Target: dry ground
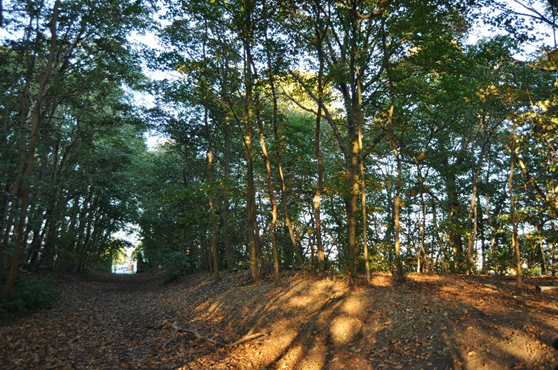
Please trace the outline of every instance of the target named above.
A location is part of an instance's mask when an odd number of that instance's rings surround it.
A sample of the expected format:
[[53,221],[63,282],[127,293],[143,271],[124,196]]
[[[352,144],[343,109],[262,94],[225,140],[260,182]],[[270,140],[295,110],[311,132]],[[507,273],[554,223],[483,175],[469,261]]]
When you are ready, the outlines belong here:
[[[535,285],[558,285],[558,279],[526,279],[525,293],[519,297],[514,296],[514,281],[501,277],[479,276],[440,276],[410,275],[407,283],[394,283],[388,274],[374,274],[371,287],[360,283],[349,287],[341,277],[333,275],[321,277],[284,273],[280,287],[267,280],[253,285],[247,272],[221,274],[223,281],[215,284],[210,274],[195,274],[165,286],[160,286],[161,275],[113,275],[93,274],[84,279],[62,277],[62,298],[54,308],[18,320],[9,326],[0,328],[0,368],[5,369],[293,369],[492,369],[552,369],[558,362],[558,352],[549,346],[558,333],[558,291],[535,293]],[[253,333],[265,333],[262,337],[233,347],[218,345],[187,332],[180,332],[172,341],[173,329],[161,323],[165,320],[221,343],[231,343]]]

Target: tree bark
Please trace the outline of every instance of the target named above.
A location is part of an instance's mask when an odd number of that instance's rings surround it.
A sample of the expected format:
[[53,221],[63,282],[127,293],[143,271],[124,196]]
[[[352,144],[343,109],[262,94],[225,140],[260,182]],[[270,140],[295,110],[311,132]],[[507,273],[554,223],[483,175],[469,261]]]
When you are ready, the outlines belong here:
[[371,284],[370,266],[368,250],[367,239],[367,218],[366,195],[365,177],[364,164],[364,151],[362,141],[362,133],[359,129],[359,140],[360,162],[361,189],[361,198],[362,220],[362,225],[363,245],[366,279],[368,284]]
[[27,215],[27,211],[30,200],[30,178],[32,174],[35,150],[35,146],[39,132],[39,128],[41,121],[41,112],[47,84],[50,78],[55,60],[57,37],[57,26],[60,0],[56,0],[53,8],[51,24],[51,41],[48,59],[39,87],[36,100],[32,110],[32,125],[28,147],[28,152],[27,157],[24,161],[26,182],[24,185],[22,196],[22,202],[18,224],[16,230],[15,246],[11,264],[6,283],[1,298],[5,300],[9,297],[17,272],[22,245],[24,241],[24,226]]
[[207,106],[204,106],[204,119],[205,127],[208,143],[208,157],[207,168],[208,190],[208,194],[210,210],[211,225],[212,229],[211,248],[213,264],[214,282],[220,282],[219,269],[219,264],[217,248],[217,226],[215,206],[213,198],[213,186],[212,182],[213,162],[213,141],[209,125],[208,112]]
[[227,263],[227,267],[230,271],[236,266],[236,258],[232,243],[231,236],[230,207],[229,190],[230,168],[231,149],[230,146],[231,139],[230,134],[230,128],[228,118],[224,123],[223,127],[224,139],[224,171],[223,194],[223,210],[224,232],[224,243]]
[[[294,234],[293,227],[289,216],[287,198],[287,192],[286,183],[283,171],[281,159],[281,146],[280,144],[281,140],[279,136],[277,117],[274,115],[273,128],[275,147],[275,156],[281,183],[281,192],[285,222],[289,233],[290,239],[296,255],[299,264],[304,271],[306,271],[306,267],[298,243]],[[274,105],[276,105],[276,93],[274,85],[274,81],[271,81],[271,86],[273,95]]]
[[394,130],[394,122],[393,118],[395,107],[395,97],[394,82],[391,73],[385,31],[382,35],[382,45],[384,53],[384,64],[388,80],[390,91],[390,106],[387,115],[389,139],[395,156],[397,169],[396,192],[394,203],[394,243],[396,267],[396,280],[401,282],[405,281],[405,277],[400,254],[400,215],[401,199],[402,163],[401,157],[397,147],[397,143]]
[[320,8],[318,3],[315,9],[316,22],[315,29],[317,44],[318,60],[319,64],[318,75],[317,107],[315,137],[315,150],[317,162],[317,186],[313,202],[313,207],[315,226],[316,244],[318,259],[318,272],[325,273],[325,262],[322,237],[320,204],[323,190],[323,160],[321,150],[321,124],[324,86],[323,78],[324,68],[323,43],[323,39],[325,35],[325,31],[320,28],[319,18],[320,16]]
[[517,278],[517,294],[520,294],[522,289],[522,282],[521,259],[520,248],[518,240],[518,233],[516,220],[515,215],[515,204],[513,190],[514,161],[514,155],[516,148],[516,124],[515,119],[512,118],[513,129],[510,150],[510,168],[509,172],[508,183],[510,198],[510,213],[512,228],[512,243],[514,248],[516,260]]
[[258,229],[257,227],[255,189],[254,184],[253,151],[252,147],[254,114],[253,87],[254,83],[253,79],[252,68],[253,63],[251,46],[252,42],[252,15],[255,5],[252,0],[247,0],[244,7],[245,25],[245,33],[243,41],[244,57],[245,113],[245,122],[244,143],[246,152],[247,172],[247,211],[248,233],[248,248],[250,256],[250,268],[253,281],[258,281],[260,277],[260,273],[258,265],[259,246],[256,233]]
[[277,285],[280,281],[279,270],[279,256],[277,247],[275,230],[277,218],[277,204],[274,193],[270,161],[266,145],[263,125],[261,120],[260,111],[259,99],[256,97],[256,119],[260,133],[260,141],[266,169],[266,173],[269,196],[272,206],[272,219],[269,226],[269,231],[271,239],[274,259],[274,264],[275,282]]

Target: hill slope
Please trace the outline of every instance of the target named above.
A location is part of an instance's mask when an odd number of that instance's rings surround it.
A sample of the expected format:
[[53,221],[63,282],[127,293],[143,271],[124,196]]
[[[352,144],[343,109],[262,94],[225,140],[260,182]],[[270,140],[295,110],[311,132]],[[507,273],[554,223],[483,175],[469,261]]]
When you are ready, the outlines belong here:
[[[558,285],[557,279],[526,279],[526,292],[520,297],[513,297],[514,282],[500,277],[435,276],[411,275],[406,284],[395,284],[388,274],[374,274],[372,287],[357,284],[349,287],[340,276],[321,277],[283,273],[281,287],[266,280],[256,284],[251,283],[248,273],[222,273],[223,281],[215,285],[210,274],[194,274],[166,286],[159,285],[159,275],[91,275],[86,279],[64,278],[62,299],[55,308],[23,318],[0,330],[0,363],[5,368],[134,369],[477,369],[549,369],[557,363],[558,353],[549,346],[558,334],[558,291],[535,293],[535,285]],[[228,345],[244,338],[255,338],[237,345]]]

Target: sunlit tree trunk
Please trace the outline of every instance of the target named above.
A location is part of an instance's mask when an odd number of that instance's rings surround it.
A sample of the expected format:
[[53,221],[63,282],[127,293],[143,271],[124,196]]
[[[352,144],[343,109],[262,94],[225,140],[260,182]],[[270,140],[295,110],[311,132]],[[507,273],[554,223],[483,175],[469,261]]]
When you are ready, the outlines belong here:
[[517,293],[520,294],[522,289],[522,282],[521,259],[520,248],[518,240],[518,234],[516,218],[515,211],[515,205],[513,189],[514,160],[514,155],[516,148],[516,124],[515,119],[512,119],[513,129],[511,142],[510,149],[510,167],[508,180],[508,184],[510,199],[510,213],[512,228],[512,240],[513,248],[515,252],[516,261],[517,277]]
[[420,234],[419,239],[419,247],[417,259],[417,272],[423,272],[427,269],[426,264],[428,257],[425,248],[426,226],[426,204],[424,200],[424,196],[421,191],[420,198],[420,207],[421,211],[418,216],[419,217],[418,224],[418,230]]
[[280,283],[279,268],[279,256],[277,247],[275,230],[277,218],[277,204],[274,193],[271,169],[271,165],[266,145],[263,125],[261,119],[260,112],[259,99],[257,98],[256,109],[256,119],[260,133],[260,141],[266,169],[266,173],[269,195],[272,206],[272,219],[269,226],[269,231],[271,239],[274,261],[275,283]]
[[[306,268],[298,243],[294,234],[293,226],[290,219],[288,210],[286,182],[283,171],[281,159],[281,151],[280,144],[281,140],[279,136],[277,117],[278,116],[274,115],[273,125],[273,129],[275,145],[275,156],[281,183],[281,192],[285,222],[289,233],[290,239],[296,255],[299,264],[305,272]],[[276,105],[276,90],[272,79],[271,84],[274,102],[274,105]],[[276,109],[276,106],[273,108]]]
[[368,250],[367,237],[367,218],[366,195],[365,177],[364,164],[364,151],[362,141],[362,134],[360,129],[359,132],[359,140],[360,162],[361,189],[361,198],[362,220],[363,246],[366,277],[367,283],[371,284],[370,266]]
[[[552,277],[556,277],[557,257],[558,252],[556,243],[555,242],[552,249],[551,264],[551,275]],[[553,234],[555,234],[556,230],[555,229],[555,223],[551,221],[551,229]]]
[[538,239],[538,244],[541,255],[541,259],[542,271],[543,275],[548,275],[548,270],[546,257],[544,249],[544,244],[543,240],[544,240],[542,233],[544,226],[543,224],[537,224],[536,226],[535,224],[535,229]]
[[405,276],[403,270],[400,252],[400,220],[401,198],[401,188],[402,172],[401,159],[395,142],[395,138],[392,138],[392,145],[396,160],[397,169],[396,192],[394,203],[394,248],[395,252],[396,274],[396,281],[405,281]]

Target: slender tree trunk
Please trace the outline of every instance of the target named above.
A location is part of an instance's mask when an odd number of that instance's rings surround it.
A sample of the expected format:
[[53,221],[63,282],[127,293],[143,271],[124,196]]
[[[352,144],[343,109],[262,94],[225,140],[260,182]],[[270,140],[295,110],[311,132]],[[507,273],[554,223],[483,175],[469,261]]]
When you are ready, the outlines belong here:
[[[477,198],[478,196],[478,185],[481,172],[482,162],[489,144],[490,137],[498,124],[488,129],[487,133],[485,129],[485,135],[484,142],[481,149],[473,178],[473,186],[471,199],[471,203],[468,216],[468,224],[467,222],[468,231],[467,265],[467,273],[472,274],[476,269],[475,262],[473,258],[474,248],[477,236],[478,220]],[[484,115],[481,119],[483,127],[486,127]]]
[[84,230],[86,235],[79,235],[79,237],[82,241],[81,246],[78,250],[78,255],[77,257],[79,262],[75,271],[78,273],[82,273],[85,269],[85,265],[87,258],[87,254],[90,247],[90,242],[92,235],[94,231],[94,227],[95,219],[98,217],[94,209],[90,213],[86,221],[86,225]]
[[[319,84],[319,93],[318,91],[320,101],[318,104],[318,113],[316,117],[315,147],[318,169],[318,175],[317,186],[313,202],[313,209],[315,225],[316,243],[318,259],[318,268],[319,272],[324,273],[325,271],[325,262],[322,237],[320,208],[321,196],[323,189],[323,162],[320,145],[321,117],[321,107],[322,91],[321,82]],[[321,80],[321,76],[318,78]]]
[[41,80],[32,113],[32,125],[28,147],[28,154],[25,163],[26,168],[25,177],[27,182],[24,186],[20,215],[16,231],[15,246],[11,265],[3,292],[1,298],[6,299],[9,297],[15,278],[17,272],[21,250],[24,240],[24,225],[26,220],[28,207],[30,200],[30,186],[29,182],[32,174],[35,150],[35,146],[39,132],[39,128],[41,119],[41,109],[43,105],[43,100],[46,89],[53,67],[56,48],[57,36],[57,22],[60,0],[56,0],[53,9],[53,13],[51,23],[51,42],[48,60],[46,65],[44,74]]
[[516,260],[517,278],[517,294],[521,294],[522,286],[521,256],[520,252],[520,248],[518,240],[518,235],[517,224],[515,216],[515,204],[513,190],[514,159],[514,155],[516,148],[516,124],[515,119],[512,119],[513,123],[513,128],[512,139],[510,149],[510,167],[508,180],[508,184],[510,196],[510,213],[512,228],[512,243],[514,248]]
[[[481,241],[482,265],[481,272],[485,275],[487,271],[486,266],[487,259],[486,258],[487,250],[485,238],[485,220],[481,209],[481,214],[479,218],[479,236]],[[481,207],[481,202],[480,195],[478,195],[477,204]]]
[[463,248],[460,229],[459,212],[459,205],[458,196],[456,188],[456,180],[455,175],[451,170],[446,179],[446,189],[448,201],[448,218],[450,223],[449,226],[449,239],[453,255],[453,260],[452,269],[454,273],[462,271]]
[[402,162],[393,130],[393,114],[394,106],[392,102],[388,116],[389,124],[389,129],[388,129],[393,152],[395,156],[397,169],[396,190],[393,215],[394,215],[394,246],[396,269],[396,281],[402,282],[405,281],[405,275],[403,269],[400,252],[400,220],[401,198],[402,168]]
[[475,270],[475,264],[473,258],[474,249],[474,245],[476,240],[477,222],[477,203],[476,205],[477,196],[478,182],[480,170],[480,164],[474,178],[470,209],[469,208],[468,223],[468,237],[467,260],[467,270],[468,274],[473,274]]
[[[102,232],[103,228],[100,224],[99,220],[96,220],[97,224],[93,223],[93,231],[90,240],[86,245],[86,251],[85,249],[84,260],[80,272],[83,273],[87,273],[91,265],[92,257],[95,253],[96,248],[99,242],[99,236]],[[101,220],[105,217],[100,216]]]
[[437,219],[437,207],[435,198],[431,193],[432,201],[432,207],[433,223],[435,236],[438,243],[440,253],[441,257],[441,263],[442,273],[446,274],[449,272],[448,261],[447,257],[448,253],[440,235]]
[[396,280],[401,282],[405,281],[405,276],[403,271],[401,258],[400,255],[400,225],[400,211],[401,201],[400,197],[402,172],[401,163],[401,158],[398,149],[394,129],[394,122],[393,118],[395,107],[395,87],[390,68],[388,50],[387,46],[385,28],[382,34],[382,45],[384,53],[384,66],[388,77],[390,100],[390,107],[387,116],[389,137],[396,160],[397,169],[396,192],[394,203],[394,235],[395,233],[394,243],[396,266]]
[[[552,277],[556,277],[557,257],[556,259],[557,253],[557,247],[556,242],[553,246],[552,250],[551,265],[551,275]],[[554,222],[551,222],[552,233],[555,234],[555,226]]]
[[323,41],[327,30],[321,26],[320,17],[321,11],[319,2],[317,2],[314,10],[316,19],[315,26],[315,31],[317,47],[319,67],[318,69],[317,108],[315,136],[315,150],[317,162],[317,186],[313,202],[313,208],[315,227],[316,244],[318,260],[318,269],[320,273],[325,273],[325,261],[322,237],[321,212],[320,210],[321,198],[323,190],[323,160],[321,150],[321,126],[324,85],[323,79],[324,71],[324,60]]
[[272,206],[272,219],[269,226],[269,231],[271,239],[274,261],[275,282],[277,285],[280,281],[279,270],[279,257],[276,239],[276,235],[275,231],[277,218],[277,204],[274,193],[270,161],[266,145],[263,125],[261,120],[259,99],[257,98],[256,113],[256,119],[260,133],[260,141],[265,164],[269,196]]
[[[79,213],[77,230],[75,232],[74,252],[67,264],[71,265],[73,271],[79,271],[79,266],[86,243],[89,237],[88,229],[96,206],[96,200],[93,193],[89,192],[86,199],[82,203]],[[45,250],[43,256],[39,262],[39,267],[43,260],[48,256],[54,253],[53,250],[55,248],[53,240],[54,240],[55,229],[53,228],[47,236],[47,242],[45,246]]]
[[426,252],[425,246],[426,230],[426,222],[427,208],[423,193],[421,190],[420,197],[420,202],[422,214],[420,215],[421,219],[419,219],[420,241],[419,261],[422,255],[422,270],[419,269],[419,271],[424,272],[431,272],[431,263],[429,262],[429,258]]
[[401,282],[405,280],[405,276],[403,271],[401,258],[400,253],[400,217],[401,199],[400,195],[401,189],[401,179],[402,175],[401,162],[397,148],[395,144],[393,144],[394,152],[396,157],[397,167],[396,193],[394,205],[394,230],[395,238],[394,242],[395,246],[396,274],[396,279]]
[[230,127],[227,119],[223,126],[224,138],[224,172],[223,193],[223,209],[224,231],[224,241],[227,263],[227,267],[230,271],[236,266],[236,259],[235,252],[232,245],[231,234],[230,211],[229,186],[230,172],[230,159],[231,155],[230,140]]
[[[32,100],[30,96],[30,88],[36,62],[37,54],[32,45],[34,44],[31,40],[33,25],[36,20],[35,15],[31,15],[28,24],[26,31],[26,66],[25,84],[23,90],[23,95],[21,101],[20,115],[21,127],[19,138],[19,163],[12,189],[12,195],[17,199],[21,197],[22,182],[23,182],[26,160],[26,127],[29,121],[32,120],[32,114],[33,110],[29,108],[28,103]],[[16,200],[12,200],[10,209],[7,212],[5,223],[4,233],[2,241],[2,246],[7,246],[13,238],[9,237],[16,229],[17,212],[18,208],[21,204]],[[42,3],[36,14],[37,17],[42,10]]]
[[539,245],[541,256],[542,272],[544,275],[548,275],[548,270],[546,257],[545,255],[543,239],[542,235],[543,225],[539,226],[540,225],[536,225],[536,231],[538,235],[539,239],[538,245]]
[[245,63],[244,67],[245,100],[245,126],[244,141],[246,153],[247,171],[247,211],[248,233],[248,239],[250,259],[250,268],[253,281],[258,281],[260,277],[260,272],[258,266],[259,245],[257,239],[257,227],[255,189],[254,184],[253,153],[252,143],[254,114],[253,107],[253,84],[252,67],[251,34],[252,14],[254,5],[252,1],[246,2],[246,33],[244,41],[244,51]]
[[219,269],[219,263],[217,249],[217,226],[215,206],[213,198],[213,186],[212,182],[213,160],[213,141],[209,125],[208,112],[207,106],[204,106],[204,120],[208,144],[208,158],[207,167],[208,189],[208,194],[210,210],[211,224],[212,229],[211,248],[213,263],[214,282],[220,282]]
[[[287,198],[287,192],[286,183],[283,171],[281,159],[281,146],[280,144],[281,140],[279,136],[278,127],[277,116],[274,114],[273,128],[275,147],[275,156],[281,183],[281,192],[285,222],[289,233],[290,239],[299,263],[304,272],[306,268],[298,243],[294,234],[293,227],[289,216]],[[274,105],[276,105],[276,93],[273,81],[272,80],[271,86],[273,95]],[[276,106],[273,108],[276,109]]]
[[363,239],[363,246],[365,265],[367,283],[371,284],[370,266],[368,249],[367,240],[367,227],[368,229],[367,220],[366,193],[365,179],[364,162],[364,151],[362,141],[362,133],[359,129],[359,140],[360,162],[361,189],[361,201],[362,217]]
[[539,247],[541,250],[541,256],[542,272],[544,275],[548,275],[548,268],[546,265],[546,257],[544,253],[543,241],[542,238],[539,241]]

